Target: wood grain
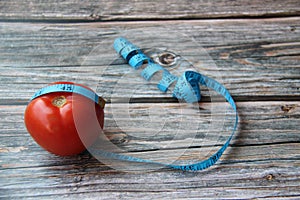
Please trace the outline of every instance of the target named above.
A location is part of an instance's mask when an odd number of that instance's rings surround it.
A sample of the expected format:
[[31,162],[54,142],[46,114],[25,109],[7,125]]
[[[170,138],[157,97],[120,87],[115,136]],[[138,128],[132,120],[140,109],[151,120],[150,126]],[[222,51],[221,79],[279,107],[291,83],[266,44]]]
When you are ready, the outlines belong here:
[[[299,131],[296,126],[299,124],[300,102],[246,102],[238,103],[241,120],[238,133],[219,163],[210,169],[202,172],[192,173],[184,173],[167,169],[145,173],[123,173],[112,169],[100,163],[88,153],[84,153],[79,156],[61,158],[50,154],[40,148],[27,133],[23,124],[23,113],[26,106],[0,106],[1,117],[0,182],[1,187],[0,198],[67,198],[74,198],[80,196],[84,198],[138,198],[147,199],[147,197],[168,199],[172,198],[199,197],[199,192],[203,198],[213,198],[217,194],[221,198],[229,198],[233,196],[232,192],[243,195],[243,198],[265,197],[292,198],[299,195],[300,163],[299,159],[300,142]],[[125,145],[139,149],[136,153],[145,153],[149,144],[147,140],[123,140]],[[147,113],[146,108],[151,108],[151,104],[133,104],[133,111]],[[205,148],[193,148],[188,150],[189,159],[196,158],[200,152],[205,153]],[[176,155],[177,149],[162,150],[167,157]],[[107,121],[113,120],[109,105],[105,116]],[[210,109],[210,102],[201,104],[203,112]],[[174,108],[174,104],[163,104],[164,106]],[[107,129],[113,129],[112,125],[108,124]],[[139,123],[147,123],[146,119]],[[140,149],[144,141],[144,149]],[[120,148],[125,147],[119,142]],[[118,116],[118,108],[115,112]],[[116,107],[121,108],[122,104]],[[177,110],[179,115],[181,111]]]
[[47,20],[64,21],[100,21],[123,20],[148,20],[171,19],[192,19],[237,17],[278,16],[290,16],[299,15],[299,1],[295,0],[287,0],[283,2],[278,0],[265,0],[262,6],[259,0],[249,1],[242,0],[234,1],[223,1],[219,0],[211,2],[203,0],[199,1],[178,0],[174,1],[169,0],[165,1],[144,1],[140,0],[136,1],[93,1],[66,0],[62,2],[52,1],[25,0],[27,1],[6,0],[0,2],[0,6],[3,11],[0,15],[1,20],[13,20],[26,21],[38,20],[43,21]]
[[[16,0],[5,0],[0,2],[0,199],[189,199],[298,199],[300,195],[300,136],[299,132],[300,94],[300,2],[296,0],[237,1],[177,1],[149,1],[145,0],[125,1],[66,0],[62,1]],[[28,134],[23,122],[23,115],[27,102],[34,92],[50,82],[59,81],[72,81],[88,85],[109,101],[105,109],[105,135],[118,147],[139,156],[167,162],[188,163],[207,158],[223,144],[230,132],[227,128],[233,123],[227,118],[234,115],[224,114],[229,105],[202,86],[202,103],[191,105],[179,103],[167,94],[160,93],[153,82],[145,82],[121,60],[114,60],[118,57],[112,48],[113,39],[124,34],[142,48],[166,47],[190,60],[201,73],[216,79],[226,86],[237,102],[240,121],[235,136],[219,162],[209,169],[199,172],[185,172],[168,169],[141,172],[131,168],[129,173],[116,170],[87,152],[71,157],[59,157],[42,150]],[[177,67],[173,72],[184,70]]]
[[[173,47],[181,48],[186,50],[186,56],[193,58],[198,58],[197,70],[204,74],[217,79],[226,86],[235,98],[246,100],[257,97],[270,98],[291,98],[296,99],[300,92],[300,68],[299,64],[300,44],[300,19],[296,18],[255,20],[226,20],[167,22],[162,26],[151,22],[141,23],[119,23],[67,24],[25,24],[5,23],[1,24],[0,58],[1,80],[7,84],[0,84],[0,91],[3,96],[0,101],[2,105],[15,102],[25,103],[35,91],[53,81],[73,81],[86,84],[108,99],[110,99],[116,85],[121,78],[125,84],[123,93],[114,93],[120,98],[131,94],[133,98],[146,98],[153,97],[162,99],[168,96],[158,91],[154,84],[148,84],[140,78],[134,79],[123,75],[129,72],[133,74],[136,73],[125,65],[116,65],[108,67],[117,56],[111,45],[113,39],[119,35],[121,30],[135,32],[134,39],[144,46],[159,46],[167,42],[158,40],[154,42],[151,38],[146,39],[141,30],[152,32],[153,38],[158,38],[166,35],[170,29],[179,30],[187,34],[180,39],[195,37],[200,52],[193,52],[193,46],[184,46],[184,41],[179,47],[175,42]],[[209,92],[204,87],[203,92],[204,98],[209,98]],[[136,84],[142,86],[134,91],[130,89]]]

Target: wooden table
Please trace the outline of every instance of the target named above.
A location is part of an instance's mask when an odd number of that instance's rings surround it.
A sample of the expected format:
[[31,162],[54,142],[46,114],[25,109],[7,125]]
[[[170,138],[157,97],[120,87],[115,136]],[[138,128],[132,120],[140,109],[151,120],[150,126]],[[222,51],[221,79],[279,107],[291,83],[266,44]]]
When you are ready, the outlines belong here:
[[[24,1],[6,0],[0,2],[0,70],[0,111],[0,199],[7,199],[144,199],[206,199],[210,198],[229,199],[275,198],[282,199],[300,199],[300,67],[300,2],[296,0],[278,1],[202,1],[124,1],[120,2],[67,0],[63,1],[46,1],[28,0]],[[139,173],[129,173],[115,170],[103,164],[86,152],[78,156],[62,158],[48,153],[39,147],[28,134],[23,122],[23,114],[29,99],[35,91],[51,82],[58,81],[73,81],[90,86],[108,98],[112,88],[110,83],[117,80],[128,70],[116,67],[114,71],[99,72],[99,68],[109,64],[115,55],[109,54],[103,57],[103,64],[84,65],[85,58],[102,42],[117,35],[121,30],[151,30],[159,39],[160,32],[165,28],[184,33],[195,39],[216,63],[217,68],[200,67],[201,73],[221,80],[236,100],[240,118],[239,126],[234,139],[221,159],[215,166],[201,172],[185,172],[169,169],[164,169]],[[170,108],[175,112],[166,119],[176,123],[176,107],[180,106],[171,98],[161,93],[150,85],[147,91],[138,90],[133,93],[130,111],[139,116],[140,124],[148,124],[147,117],[151,108]],[[114,119],[110,108],[115,105],[117,115],[123,113],[119,110],[125,103],[121,101],[113,104],[108,103],[106,109],[106,121],[109,137],[120,145],[140,153],[146,152],[152,148],[146,140],[134,140],[120,129],[112,129]],[[209,95],[204,88],[203,101],[199,105],[204,114],[203,123],[206,119],[211,105],[216,102],[209,102]],[[182,147],[183,143],[177,142],[166,154],[171,156]],[[201,146],[192,148],[191,156],[207,147],[210,143],[205,143]],[[126,127],[137,134],[142,129]],[[168,141],[168,136],[162,136],[159,142]],[[151,112],[154,117],[159,117],[161,112]],[[149,127],[149,131],[156,131],[155,127]],[[116,96],[121,97],[127,96],[125,91],[121,96]],[[103,50],[111,47],[103,45]],[[215,143],[217,147],[223,143]],[[183,43],[183,48],[189,48]]]

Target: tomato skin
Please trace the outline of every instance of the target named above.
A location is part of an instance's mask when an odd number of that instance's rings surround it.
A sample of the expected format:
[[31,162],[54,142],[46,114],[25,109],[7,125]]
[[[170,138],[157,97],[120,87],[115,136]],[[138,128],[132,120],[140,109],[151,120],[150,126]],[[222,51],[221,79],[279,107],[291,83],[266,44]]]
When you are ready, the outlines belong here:
[[[28,105],[25,111],[24,120],[27,130],[33,138],[41,147],[54,154],[62,156],[67,156],[79,154],[95,141],[102,131],[104,122],[104,111],[100,106],[91,100],[79,94],[64,92],[55,92],[43,95],[32,100]],[[75,83],[67,82],[57,82],[56,84],[73,84]],[[78,126],[82,126],[80,128],[80,136],[78,130]],[[75,84],[87,88],[83,85]],[[85,133],[81,133],[83,129]]]

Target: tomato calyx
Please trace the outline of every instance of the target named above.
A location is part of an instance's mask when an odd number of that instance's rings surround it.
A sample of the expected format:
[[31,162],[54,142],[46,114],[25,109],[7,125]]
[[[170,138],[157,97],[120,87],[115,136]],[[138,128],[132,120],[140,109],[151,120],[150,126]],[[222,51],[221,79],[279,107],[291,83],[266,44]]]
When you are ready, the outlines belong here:
[[65,96],[59,96],[55,97],[52,101],[52,104],[55,106],[60,108],[64,106],[67,102],[67,100]]

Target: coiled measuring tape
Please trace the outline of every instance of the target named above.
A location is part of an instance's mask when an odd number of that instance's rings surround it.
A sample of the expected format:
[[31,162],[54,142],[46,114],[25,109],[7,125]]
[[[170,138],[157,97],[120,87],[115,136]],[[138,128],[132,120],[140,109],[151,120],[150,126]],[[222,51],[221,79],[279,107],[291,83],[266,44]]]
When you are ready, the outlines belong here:
[[185,171],[196,171],[205,169],[215,164],[220,158],[228,146],[237,128],[238,122],[238,117],[236,105],[232,97],[226,88],[220,83],[215,80],[194,71],[187,71],[182,74],[182,76],[178,77],[174,75],[160,65],[156,63],[149,57],[145,55],[141,49],[130,42],[126,39],[121,37],[114,40],[114,48],[128,63],[132,67],[137,70],[144,64],[147,63],[147,66],[142,70],[141,75],[147,82],[157,71],[162,71],[162,79],[158,82],[157,86],[162,92],[166,92],[172,83],[177,82],[173,91],[173,96],[188,103],[192,103],[200,101],[201,95],[199,84],[212,89],[224,97],[231,106],[235,113],[235,121],[230,136],[219,150],[207,159],[193,164],[183,165],[165,164],[135,157],[108,152],[98,152],[103,156],[126,161],[129,161],[155,164]]

